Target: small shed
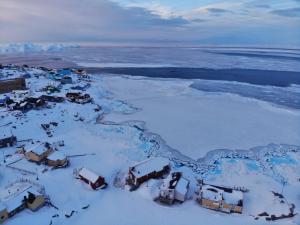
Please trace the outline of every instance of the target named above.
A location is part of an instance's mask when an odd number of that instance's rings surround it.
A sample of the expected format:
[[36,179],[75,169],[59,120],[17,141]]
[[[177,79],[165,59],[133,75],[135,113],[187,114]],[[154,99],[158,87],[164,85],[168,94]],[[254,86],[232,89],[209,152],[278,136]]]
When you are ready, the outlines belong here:
[[48,156],[47,155],[46,161],[46,165],[56,168],[65,167],[69,165],[69,161],[67,156],[63,153],[58,151],[54,151],[53,153]]
[[198,196],[197,200],[201,206],[211,209],[223,212],[230,213],[242,213],[243,205],[243,192],[238,190],[234,190],[233,188],[222,186],[213,185],[205,184],[201,184],[200,187]]
[[40,163],[46,159],[53,151],[53,149],[45,144],[46,143],[42,143],[28,150],[24,149],[25,151],[25,155],[28,160],[31,161],[35,162]]
[[78,173],[77,178],[81,179],[81,180],[90,185],[91,188],[95,190],[100,189],[102,189],[106,187],[107,185],[106,181],[105,183],[105,178],[86,168],[82,168],[78,170]]
[[9,128],[3,128],[2,126],[1,130],[0,139],[0,148],[9,147],[14,146],[16,144],[17,140],[16,135],[15,137]]
[[139,163],[133,166],[129,167],[128,175],[126,184],[127,183],[129,185],[137,188],[139,185],[148,180],[154,178],[160,178],[162,177],[170,171],[170,165],[168,160],[164,158],[152,158],[145,161]]
[[179,172],[175,172],[171,174],[164,180],[164,181],[160,188],[159,200],[164,203],[171,204],[175,203],[174,202],[174,201],[183,202],[185,201],[187,196],[189,185],[189,180],[188,180],[181,175],[183,174]]

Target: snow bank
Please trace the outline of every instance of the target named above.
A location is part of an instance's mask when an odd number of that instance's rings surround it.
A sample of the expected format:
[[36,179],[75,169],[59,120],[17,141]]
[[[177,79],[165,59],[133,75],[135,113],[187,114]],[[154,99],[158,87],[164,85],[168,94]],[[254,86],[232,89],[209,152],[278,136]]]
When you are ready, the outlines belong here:
[[43,52],[56,51],[60,51],[69,48],[75,48],[79,47],[79,45],[71,44],[55,44],[57,43],[49,44],[42,44],[24,43],[10,43],[12,44],[0,45],[0,54],[11,53],[19,53],[38,52]]

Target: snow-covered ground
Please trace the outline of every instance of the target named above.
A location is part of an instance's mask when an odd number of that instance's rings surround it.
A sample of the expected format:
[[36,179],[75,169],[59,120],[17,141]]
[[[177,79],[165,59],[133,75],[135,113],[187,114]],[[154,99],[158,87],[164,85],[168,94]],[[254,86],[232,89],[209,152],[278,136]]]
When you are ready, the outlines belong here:
[[[55,142],[64,139],[65,146],[58,149],[70,157],[70,167],[54,170],[44,165],[39,165],[29,162],[16,152],[16,147],[0,148],[0,187],[3,191],[7,185],[19,178],[24,177],[44,185],[53,204],[59,208],[45,207],[34,213],[26,209],[4,223],[13,225],[68,224],[72,225],[91,224],[133,225],[146,224],[156,225],[169,224],[180,225],[184,224],[233,225],[245,224],[254,225],[271,224],[262,217],[258,218],[258,214],[264,212],[277,215],[288,212],[290,204],[295,204],[297,213],[300,207],[299,193],[300,149],[300,110],[274,105],[270,103],[231,94],[203,92],[190,87],[193,81],[151,79],[116,76],[94,75],[86,92],[94,98],[94,102],[83,105],[69,102],[50,104],[47,108],[32,110],[21,116],[16,116],[16,112],[9,112],[5,108],[0,109],[0,130],[9,127],[19,140],[33,139],[33,142]],[[169,159],[173,171],[181,171],[191,182],[188,199],[185,203],[172,206],[164,206],[153,201],[162,180],[152,180],[144,184],[136,191],[130,192],[122,188],[121,181],[129,166],[141,160],[145,160],[149,156],[159,156]],[[196,179],[202,179],[215,184],[244,187],[250,190],[244,194],[244,214],[225,214],[202,208],[195,200]],[[73,169],[86,167],[105,177],[109,187],[103,190],[94,191],[86,184],[74,178]],[[23,72],[11,71],[11,76],[27,73],[36,75],[26,80],[35,97],[45,93],[37,91],[53,81],[44,76],[45,72],[37,69],[27,69]],[[54,95],[64,96],[72,86],[80,85],[84,86],[88,81],[78,80],[76,75],[72,74],[74,84],[64,85],[60,92]],[[270,223],[276,225],[295,225],[300,223],[299,215],[291,219],[286,219]],[[49,137],[40,125],[57,121],[57,126],[51,127],[53,136]],[[282,193],[286,199],[281,202],[272,192]],[[76,211],[72,217],[68,218],[64,214],[70,214],[72,210]],[[96,110],[97,104],[103,108],[100,112]],[[229,149],[242,149],[246,151],[233,151]],[[11,166],[17,169],[5,166],[15,161]],[[17,144],[31,144],[25,141]],[[262,145],[267,147],[253,147]]]
[[[129,115],[109,114],[107,118],[114,121],[133,120],[140,120],[146,122],[146,127],[151,131],[160,134],[165,141],[172,147],[178,150],[184,154],[194,159],[202,157],[208,152],[212,150],[225,148],[232,149],[246,149],[260,145],[266,145],[270,143],[286,143],[300,145],[300,115],[299,111],[287,108],[280,108],[269,103],[232,94],[216,93],[198,91],[188,87],[193,81],[171,80],[162,80],[125,78],[106,76],[103,81],[112,93],[119,98],[125,99],[133,105],[141,109],[137,113]],[[207,83],[212,81],[203,81]]]

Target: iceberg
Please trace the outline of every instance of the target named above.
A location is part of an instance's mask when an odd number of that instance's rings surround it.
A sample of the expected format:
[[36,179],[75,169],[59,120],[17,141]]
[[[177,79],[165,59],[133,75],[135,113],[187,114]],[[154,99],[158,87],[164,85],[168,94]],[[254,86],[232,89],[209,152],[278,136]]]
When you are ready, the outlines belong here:
[[0,45],[0,54],[11,53],[20,53],[39,52],[44,52],[57,51],[61,51],[70,48],[78,48],[79,46],[80,45],[72,44],[60,44],[56,43],[46,44],[23,43],[12,43],[10,44]]

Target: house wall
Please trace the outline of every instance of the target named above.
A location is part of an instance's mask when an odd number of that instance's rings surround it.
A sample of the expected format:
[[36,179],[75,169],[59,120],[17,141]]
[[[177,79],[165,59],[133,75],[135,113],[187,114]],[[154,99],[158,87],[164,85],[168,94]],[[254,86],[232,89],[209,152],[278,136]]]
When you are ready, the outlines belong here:
[[165,190],[161,190],[160,192],[159,199],[161,202],[169,204],[173,204],[173,203],[175,199],[175,190],[173,189],[167,189]]
[[41,162],[42,160],[42,158],[38,155],[34,154],[36,153],[30,152],[26,152],[26,154],[25,154],[27,159],[31,161],[37,162]]
[[221,211],[231,213],[229,212],[242,213],[242,207],[240,206],[232,205],[225,202],[224,201],[220,202],[215,201],[207,199],[198,199],[199,203],[205,207],[212,209]]
[[45,204],[45,200],[44,196],[40,195],[36,196],[36,199],[34,200],[32,204],[31,204],[27,202],[27,207],[32,211],[36,211],[40,208]]
[[175,191],[175,199],[179,201],[184,202],[186,199],[186,193],[184,194],[177,191]]
[[235,213],[240,213],[241,215],[243,207],[239,206],[235,206],[234,205],[233,210]]
[[199,199],[199,203],[205,207],[210,208],[216,210],[218,210],[220,207],[220,203],[218,202],[207,199]]
[[0,81],[0,93],[5,93],[10,92],[14,90],[22,90],[26,89],[26,83],[24,78],[18,78],[14,79],[4,80]]
[[94,189],[96,189],[100,187],[105,184],[105,182],[103,178],[99,177],[97,181],[95,183],[91,183],[91,187]]
[[0,224],[1,224],[6,220],[8,219],[8,213],[6,209],[1,211],[0,212]]
[[16,142],[16,137],[14,136],[10,136],[12,137],[5,138],[0,140],[0,148],[8,147],[13,146]]
[[10,217],[11,217],[20,212],[27,207],[26,206],[24,203],[20,203],[20,206],[19,206],[13,210],[8,212],[9,216]]
[[67,159],[59,160],[51,160],[47,159],[46,162],[46,163],[48,166],[57,167],[63,166],[67,163]]
[[[134,178],[136,179],[136,184],[141,184],[146,181],[150,179],[154,179],[162,177],[163,175],[169,171],[169,167],[167,166],[165,166],[162,170],[158,171],[154,171],[144,176],[138,178]],[[130,172],[132,174],[133,178],[135,176]]]

